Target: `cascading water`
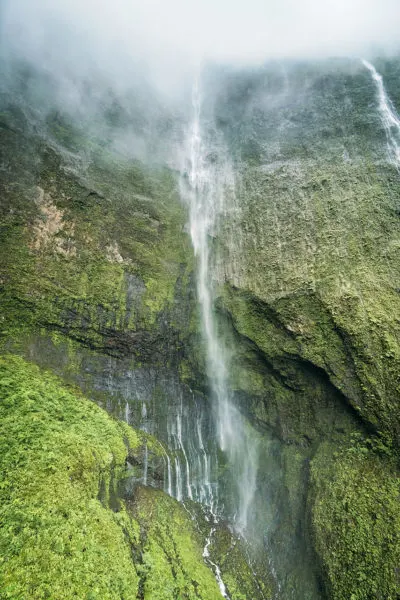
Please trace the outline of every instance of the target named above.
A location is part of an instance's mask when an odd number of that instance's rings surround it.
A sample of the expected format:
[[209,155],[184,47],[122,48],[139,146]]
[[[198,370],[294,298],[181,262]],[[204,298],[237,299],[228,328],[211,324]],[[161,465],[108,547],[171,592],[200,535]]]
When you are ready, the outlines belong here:
[[198,267],[197,276],[197,287],[204,338],[206,344],[207,366],[219,444],[227,459],[227,467],[230,471],[235,495],[234,514],[226,516],[233,518],[237,531],[244,532],[247,525],[248,514],[255,491],[257,468],[257,447],[244,418],[233,404],[229,388],[228,366],[229,358],[227,350],[218,332],[214,309],[215,290],[214,285],[213,258],[210,246],[213,238],[216,234],[219,221],[229,209],[225,199],[233,196],[234,180],[232,170],[223,147],[215,132],[214,128],[203,123],[201,112],[201,96],[198,80],[194,83],[192,96],[193,118],[189,136],[187,165],[182,178],[182,195],[188,200],[190,216],[190,232]]
[[182,502],[186,499],[193,500],[209,507],[213,510],[215,499],[215,486],[212,481],[213,475],[217,470],[218,463],[216,453],[216,448],[213,439],[204,441],[203,427],[208,431],[208,423],[204,413],[204,407],[197,402],[194,395],[189,406],[184,401],[182,395],[178,396],[175,404],[168,407],[168,413],[166,417],[166,445],[168,449],[165,454],[165,466],[166,476],[164,490],[170,495]]
[[362,60],[363,65],[369,70],[376,85],[378,94],[379,106],[379,110],[384,128],[386,133],[389,154],[397,169],[400,170],[400,119],[385,89],[382,76],[378,73],[373,65],[369,62],[365,60]]
[[210,557],[209,547],[211,543],[216,528],[212,527],[209,535],[206,542],[203,552],[203,557],[210,565],[213,568],[215,575],[221,594],[226,600],[230,600],[229,596],[228,596],[226,587],[222,577],[221,571],[219,565],[212,561]]

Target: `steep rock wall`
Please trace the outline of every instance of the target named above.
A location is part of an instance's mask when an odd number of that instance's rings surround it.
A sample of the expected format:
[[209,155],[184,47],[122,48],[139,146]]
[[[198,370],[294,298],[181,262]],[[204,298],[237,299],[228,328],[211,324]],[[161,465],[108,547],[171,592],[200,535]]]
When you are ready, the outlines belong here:
[[[231,383],[238,406],[252,421],[263,449],[259,479],[265,494],[258,510],[268,531],[265,542],[288,596],[305,598],[364,599],[380,593],[382,598],[395,598],[399,588],[396,564],[399,546],[397,521],[399,408],[399,302],[400,177],[388,160],[384,130],[378,116],[374,83],[359,62],[271,65],[260,71],[210,73],[213,120],[223,133],[236,169],[237,210],[220,223],[222,234],[214,241],[221,284],[216,307],[232,353]],[[37,131],[18,109],[8,106],[0,115],[2,179],[1,224],[1,349],[10,349],[54,370],[120,418],[145,427],[165,440],[167,415],[183,406],[197,418],[197,407],[206,403],[204,355],[198,331],[193,282],[193,256],[185,230],[186,214],[178,198],[176,178],[170,168],[146,167],[137,160],[127,160],[106,144],[81,134],[57,115],[48,120],[51,134]],[[388,80],[387,86],[395,103],[400,100],[395,61],[376,64]],[[152,562],[150,549],[146,567],[165,580],[168,564]],[[139,492],[146,508],[158,512],[151,490]],[[154,547],[168,547],[163,526],[155,534]],[[248,579],[234,586],[256,598]],[[227,558],[228,579],[235,570]],[[150,583],[149,595],[162,593]],[[213,437],[211,421],[204,428]],[[221,548],[228,544],[221,533]]]
[[[296,536],[294,522],[303,527],[300,537],[316,544],[324,588],[331,598],[366,598],[379,592],[380,597],[396,597],[399,587],[397,572],[387,547],[399,549],[399,538],[392,528],[396,518],[393,501],[398,489],[399,395],[400,324],[399,214],[400,176],[387,151],[386,138],[377,105],[376,89],[368,71],[359,62],[330,61],[313,64],[272,65],[251,73],[225,73],[214,109],[236,162],[238,210],[233,214],[219,243],[221,282],[218,306],[226,328],[230,330],[236,353],[233,358],[232,379],[238,403],[260,429],[278,436],[284,477],[274,484],[277,490],[287,489],[289,502],[280,512],[287,517],[276,525],[274,537],[279,555],[279,543],[288,528],[290,538]],[[393,77],[389,84],[395,105],[400,99],[398,85]],[[234,276],[222,266],[229,255],[236,266]],[[394,72],[397,62],[381,64],[382,72]],[[367,554],[372,553],[379,568],[372,573]],[[380,505],[385,517],[372,518]],[[238,231],[233,245],[230,241],[230,230]],[[353,499],[352,518],[346,508]]]

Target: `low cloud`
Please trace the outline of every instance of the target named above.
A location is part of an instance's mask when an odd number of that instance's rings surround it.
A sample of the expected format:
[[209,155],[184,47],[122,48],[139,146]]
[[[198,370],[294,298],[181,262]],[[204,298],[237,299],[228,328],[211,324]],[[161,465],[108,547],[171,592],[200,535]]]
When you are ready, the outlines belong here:
[[203,59],[232,62],[258,62],[271,58],[299,57],[304,58],[337,55],[358,56],[375,52],[393,52],[399,49],[400,11],[398,0],[240,0],[115,0],[3,0],[1,17],[3,44],[44,64],[59,61],[79,70],[91,63],[114,75],[117,80],[125,71],[128,61],[158,70],[161,78],[163,70],[174,66],[186,67]]
[[[128,145],[134,154],[145,154],[149,138],[154,139],[154,147],[162,147],[160,135],[178,137],[175,115],[190,110],[190,90],[194,73],[202,62],[230,63],[235,66],[258,65],[270,59],[315,59],[333,56],[367,57],[379,54],[391,54],[399,52],[400,11],[399,0],[210,0],[65,0],[0,0],[0,93],[15,100],[17,90],[23,97],[26,106],[32,106],[42,120],[59,109],[81,125],[86,119],[97,132],[104,128],[103,138],[110,138],[110,118],[104,120],[105,106],[110,114],[118,106],[118,115],[124,115],[131,128],[113,126],[114,145],[125,152]],[[39,76],[30,80],[24,75],[15,76],[21,63],[31,65]],[[155,154],[152,146],[148,153]]]

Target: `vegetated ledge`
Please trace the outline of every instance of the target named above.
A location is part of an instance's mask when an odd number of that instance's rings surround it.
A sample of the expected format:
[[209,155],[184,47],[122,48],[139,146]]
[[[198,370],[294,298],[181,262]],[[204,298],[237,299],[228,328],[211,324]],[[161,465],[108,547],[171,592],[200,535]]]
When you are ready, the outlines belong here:
[[354,433],[344,446],[336,447],[328,442],[321,444],[311,463],[311,483],[309,497],[314,544],[321,563],[327,595],[334,600],[397,600],[400,596],[400,515],[399,511],[400,483],[397,456],[378,438],[365,438],[360,434]]
[[[221,600],[222,596],[211,568],[204,561],[202,553],[210,527],[199,505],[190,501],[187,508],[160,490],[142,485],[144,446],[149,458],[149,479],[160,479],[165,451],[155,438],[111,418],[103,409],[88,400],[75,388],[63,385],[57,378],[15,355],[0,355],[0,515],[0,600],[41,600],[53,598],[59,600],[174,600],[178,598],[190,600]],[[218,535],[223,537],[229,550],[212,545],[212,561],[223,562],[222,572],[229,582],[229,593],[232,600],[272,598],[271,583],[267,574],[256,580],[239,542],[224,524],[216,525]]]
[[[201,540],[183,507],[160,491],[144,488],[147,492],[134,495],[130,502],[135,504],[135,518],[117,492],[125,477],[133,475],[126,467],[127,457],[140,459],[143,436],[122,422],[113,421],[104,411],[72,389],[62,386],[58,379],[13,355],[0,356],[0,406],[1,424],[0,461],[1,465],[0,600],[41,600],[46,598],[91,600],[172,599],[176,597],[210,600],[222,598],[211,570],[203,562]],[[147,437],[147,443],[153,443],[153,450],[157,454],[157,442]],[[161,530],[169,545],[157,539]]]

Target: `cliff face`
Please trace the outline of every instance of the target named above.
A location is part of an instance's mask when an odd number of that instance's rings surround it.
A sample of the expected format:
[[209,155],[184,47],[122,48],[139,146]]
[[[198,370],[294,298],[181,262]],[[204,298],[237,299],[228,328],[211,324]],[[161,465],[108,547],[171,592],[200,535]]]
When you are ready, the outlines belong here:
[[[335,598],[395,597],[400,585],[393,556],[398,556],[399,542],[396,533],[394,502],[399,482],[394,470],[399,440],[399,388],[400,328],[397,316],[400,308],[399,213],[400,180],[397,167],[389,162],[385,132],[379,113],[376,87],[370,73],[359,63],[333,61],[325,64],[288,66],[287,70],[267,69],[263,75],[251,75],[244,81],[233,74],[226,77],[217,114],[237,160],[239,213],[233,217],[240,241],[223,251],[232,256],[237,268],[233,279],[227,271],[218,306],[239,347],[233,374],[238,400],[259,425],[279,436],[290,497],[305,484],[311,531],[323,569],[327,592]],[[389,75],[399,67],[391,62],[380,65],[389,78],[393,104],[399,106],[399,89]],[[300,474],[310,459],[309,475]]]
[[[157,362],[179,350],[179,331],[189,331],[188,299],[192,264],[190,246],[183,229],[185,222],[184,211],[178,201],[176,183],[168,170],[158,169],[148,173],[142,165],[118,156],[96,146],[87,165],[83,158],[69,153],[55,142],[50,146],[37,137],[23,134],[24,122],[19,122],[21,130],[8,128],[5,120],[8,115],[4,111],[2,127],[3,194],[2,215],[4,290],[10,300],[3,325],[4,335],[17,326],[27,329],[39,326],[63,334],[94,350],[117,357],[137,354],[141,361]],[[178,321],[175,306],[178,297],[187,301],[180,303]],[[184,319],[185,326],[178,326]]]
[[[206,86],[211,101],[203,108],[224,140],[236,174],[235,211],[227,210],[212,245],[218,278],[216,310],[231,353],[230,382],[238,408],[250,420],[261,449],[257,482],[261,492],[255,511],[258,527],[268,531],[265,547],[287,598],[396,598],[399,592],[398,451],[399,442],[400,280],[400,175],[388,160],[385,133],[379,115],[375,85],[369,73],[359,62],[331,61],[327,63],[272,65],[256,71],[209,71]],[[156,435],[165,447],[171,439],[171,416],[183,423],[183,434],[190,441],[197,422],[209,440],[216,438],[208,403],[204,352],[198,323],[193,253],[186,230],[186,208],[179,199],[178,178],[172,169],[133,160],[56,112],[38,126],[7,98],[0,112],[1,190],[0,274],[1,298],[1,346],[57,373],[115,416]],[[130,512],[146,533],[147,547],[140,550],[143,573],[131,571],[132,581],[146,598],[159,598],[172,568],[171,598],[201,555],[181,567],[183,580],[172,567],[164,513],[171,511],[183,530],[192,527],[175,501],[143,486]],[[270,575],[254,586],[250,569],[233,554],[235,545],[223,530],[215,540],[216,557],[223,561],[231,598],[269,597]],[[397,60],[376,62],[394,104],[400,106]],[[157,470],[157,458],[153,484],[167,490],[165,465]],[[129,118],[113,103],[112,126]],[[246,574],[241,581],[233,577],[239,563]],[[213,581],[213,590],[198,597],[219,597]],[[140,449],[140,467],[143,478],[143,453]],[[270,570],[266,561],[256,569]],[[162,558],[154,563],[159,546]]]
[[[5,600],[50,598],[125,599],[170,599],[180,597],[208,600],[222,598],[210,564],[204,562],[202,555],[205,539],[204,523],[195,520],[197,507],[191,504],[192,514],[173,498],[151,487],[142,487],[144,448],[160,463],[166,452],[154,438],[131,428],[125,423],[112,420],[104,411],[87,400],[76,390],[66,388],[55,377],[16,357],[5,355],[0,359],[1,439],[1,461],[3,477],[1,486],[2,526],[0,530],[1,596]],[[241,598],[235,592],[248,568],[241,550],[229,551],[237,542],[222,524],[218,530],[227,540],[226,558],[231,555],[234,567],[226,567],[234,598]],[[251,585],[248,591],[252,597],[259,597]]]
[[[375,85],[368,71],[360,65],[334,64],[306,70],[302,79],[293,81],[289,71],[286,82],[281,75],[281,89],[276,90],[266,76],[242,108],[242,123],[236,119],[237,136],[247,138],[259,151],[250,157],[245,156],[241,168],[239,229],[241,233],[238,279],[226,292],[226,305],[231,306],[235,324],[241,333],[252,332],[249,336],[270,358],[279,371],[278,361],[283,355],[323,373],[359,416],[374,429],[386,433],[392,440],[398,440],[398,407],[394,399],[398,395],[399,324],[395,317],[400,304],[398,247],[399,229],[399,179],[396,167],[387,163],[385,134],[378,110]],[[268,323],[259,328],[261,320]]]
[[[2,112],[1,142],[2,164],[1,292],[2,296],[2,339],[5,346],[51,368],[69,381],[78,382],[85,391],[121,418],[125,418],[127,402],[134,422],[139,423],[143,401],[160,403],[160,395],[175,398],[171,388],[192,397],[180,381],[188,374],[189,341],[197,329],[193,287],[193,258],[189,240],[185,232],[186,216],[178,197],[176,176],[166,168],[146,168],[140,161],[129,160],[99,144],[86,139],[87,152],[73,153],[66,148],[64,139],[81,141],[70,122],[55,130],[56,135],[44,136],[32,131],[28,122],[13,106]],[[163,422],[163,415],[156,416],[149,411],[148,420]],[[133,376],[138,380],[136,386],[130,385]]]

